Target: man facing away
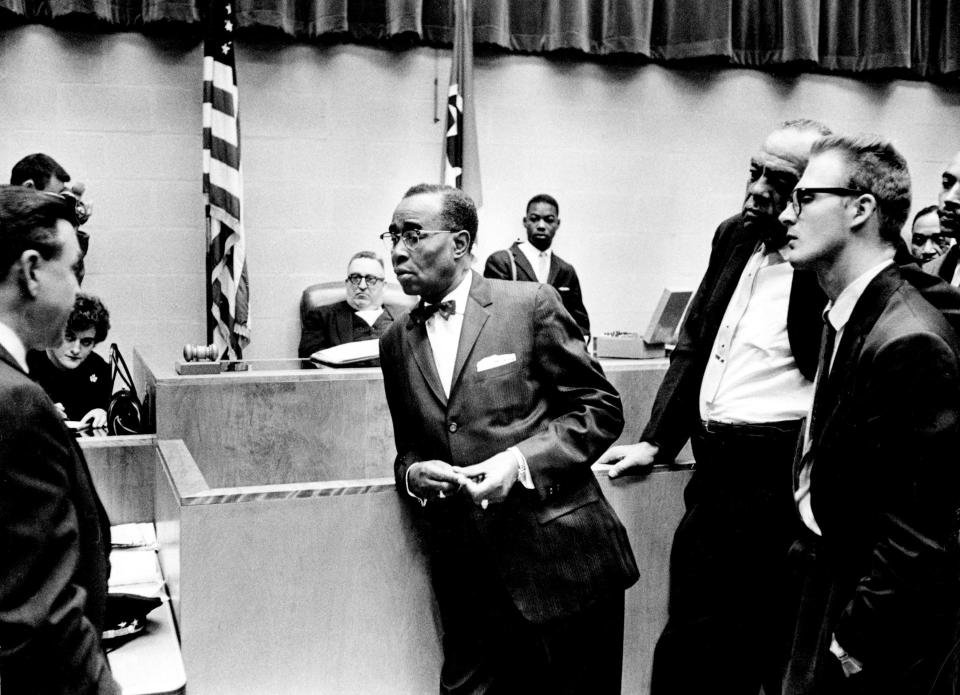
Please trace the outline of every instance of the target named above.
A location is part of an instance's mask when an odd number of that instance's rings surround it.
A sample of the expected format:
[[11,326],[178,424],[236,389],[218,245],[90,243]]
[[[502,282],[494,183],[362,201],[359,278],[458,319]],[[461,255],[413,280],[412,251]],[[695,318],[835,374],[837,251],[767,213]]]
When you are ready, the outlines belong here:
[[788,228],[784,255],[793,266],[813,270],[828,297],[815,399],[803,440],[805,452],[794,475],[795,497],[805,531],[794,552],[805,578],[784,694],[856,693],[918,695],[955,692],[955,662],[944,663],[955,639],[960,601],[956,525],[960,486],[956,455],[960,439],[960,343],[944,317],[904,280],[892,259],[910,208],[910,181],[905,160],[890,143],[874,136],[833,136],[816,142],[808,165],[781,219]]
[[397,207],[385,238],[403,292],[422,297],[421,304],[391,326],[379,342],[384,386],[393,421],[397,455],[395,467],[397,487],[423,521],[432,581],[442,622],[444,661],[440,678],[440,693],[620,693],[625,589],[639,576],[626,532],[600,490],[590,466],[623,429],[620,397],[588,354],[580,332],[550,285],[487,280],[470,270],[478,219],[472,199],[453,187],[422,184],[409,189]]
[[[86,186],[80,182],[71,183],[71,175],[55,160],[45,153],[35,153],[24,157],[15,164],[11,171],[10,183],[46,192],[66,196],[76,207],[76,220],[79,227],[86,223],[92,215],[92,204],[82,199]],[[83,257],[88,252],[89,242],[89,234],[78,228],[77,233]],[[84,260],[82,256],[78,278],[81,284],[84,276]]]
[[311,309],[303,318],[301,339],[298,350],[299,357],[306,358],[318,350],[350,342],[379,338],[394,321],[398,312],[395,308],[383,304],[384,284],[385,279],[383,262],[377,254],[371,251],[360,251],[353,255],[348,263],[345,281],[346,297],[344,301]]
[[655,649],[651,686],[654,695],[706,692],[756,695],[762,683],[767,694],[779,690],[787,654],[793,614],[790,605],[788,551],[799,531],[788,482],[799,429],[811,402],[824,297],[812,273],[794,272],[778,253],[785,231],[777,219],[806,163],[810,145],[828,130],[816,121],[789,121],[770,134],[752,160],[741,213],[724,221],[715,233],[708,269],[690,305],[671,363],[655,399],[650,419],[638,444],[613,447],[598,462],[615,463],[610,476],[673,459],[690,437],[697,466],[684,494],[685,510],[671,549],[669,617]]
[[[941,178],[941,188],[938,194],[938,214],[940,221],[940,230],[942,234],[955,240],[960,239],[960,151],[958,151],[942,173]],[[955,287],[960,286],[960,244],[955,244],[941,256],[925,264],[923,268],[926,272],[936,275]]]
[[522,221],[528,240],[516,242],[507,249],[495,252],[487,258],[483,276],[490,278],[539,282],[554,286],[560,294],[563,304],[586,337],[590,335],[590,325],[589,318],[583,302],[582,293],[577,273],[573,266],[554,253],[551,248],[556,233],[560,225],[559,207],[555,198],[546,194],[538,194],[529,201]]
[[27,374],[26,350],[50,348],[60,344],[78,287],[77,272],[81,256],[75,226],[75,206],[60,198],[18,186],[0,188],[0,420],[0,552],[0,679],[3,694],[119,693],[100,643],[109,570],[110,528],[84,459],[54,403]]

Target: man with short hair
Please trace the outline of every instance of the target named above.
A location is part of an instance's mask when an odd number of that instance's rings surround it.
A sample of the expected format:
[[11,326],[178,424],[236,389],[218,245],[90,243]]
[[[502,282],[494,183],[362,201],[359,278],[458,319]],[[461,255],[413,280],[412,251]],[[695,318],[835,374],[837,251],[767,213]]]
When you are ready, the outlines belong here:
[[667,372],[657,394],[650,419],[638,444],[612,447],[599,461],[613,464],[612,477],[659,462],[672,462],[689,437],[697,465],[684,493],[685,513],[676,531],[671,552],[669,619],[658,641],[654,656],[651,690],[654,695],[709,692],[755,695],[762,685],[766,693],[778,692],[788,651],[792,616],[788,551],[799,531],[789,487],[789,475],[800,426],[812,396],[824,296],[811,272],[794,272],[779,254],[785,231],[777,219],[804,167],[811,144],[828,130],[813,120],[788,121],[768,136],[751,162],[741,213],[722,222],[715,235],[708,269],[690,305]]
[[[955,240],[960,239],[960,151],[958,151],[942,173],[941,178],[941,189],[938,194],[938,211],[941,233]],[[924,270],[941,278],[955,287],[960,286],[960,244],[955,244],[941,256],[924,265]]]
[[59,345],[79,287],[76,274],[81,256],[76,234],[75,207],[62,199],[18,186],[1,186],[0,191],[0,439],[0,546],[3,558],[0,568],[0,679],[3,694],[119,693],[100,642],[109,572],[110,525],[95,490],[85,460],[52,400],[27,374],[26,351]]
[[947,663],[956,634],[959,603],[956,515],[960,500],[960,473],[955,460],[960,441],[960,342],[942,314],[904,279],[892,259],[910,208],[910,179],[905,159],[889,142],[875,136],[833,136],[814,144],[810,161],[780,220],[789,228],[783,254],[793,266],[813,271],[828,297],[815,397],[803,439],[804,454],[794,473],[794,495],[805,531],[795,550],[804,580],[793,647],[784,693],[828,693],[914,694],[955,693],[956,662]]
[[626,532],[599,488],[590,464],[621,432],[623,421],[620,397],[587,351],[578,327],[563,308],[557,291],[548,285],[487,280],[471,270],[478,225],[475,205],[462,191],[446,186],[423,184],[409,189],[395,210],[386,239],[399,283],[406,294],[422,296],[421,303],[380,338],[380,356],[397,449],[396,486],[423,525],[432,581],[442,622],[444,659],[439,692],[455,695],[489,693],[613,694],[620,693],[625,589],[639,576]]
[[300,358],[307,358],[316,351],[345,343],[379,338],[393,322],[399,312],[397,308],[383,304],[384,284],[385,280],[383,260],[373,251],[360,251],[352,256],[348,264],[345,281],[346,297],[343,301],[311,309],[302,319],[302,331],[298,352]]
[[[76,215],[78,227],[86,223],[92,215],[92,203],[82,200],[86,185],[80,182],[71,183],[71,175],[55,160],[43,152],[25,156],[12,167],[10,183],[42,191],[66,196],[76,207]],[[89,246],[89,234],[78,228],[77,233],[82,255],[86,256]],[[85,272],[84,258],[81,258],[77,279],[82,283]]]
[[941,232],[937,205],[931,205],[921,209],[915,216],[912,224],[910,250],[912,256],[918,263],[923,264],[941,256],[950,246],[952,242],[951,238]]
[[574,267],[554,253],[551,248],[554,237],[560,225],[559,208],[556,199],[547,194],[538,194],[529,200],[522,222],[527,236],[526,242],[517,240],[510,248],[494,252],[487,259],[483,276],[490,278],[539,282],[554,286],[559,292],[564,306],[581,329],[585,337],[589,337],[590,329],[589,317],[583,303],[581,287]]

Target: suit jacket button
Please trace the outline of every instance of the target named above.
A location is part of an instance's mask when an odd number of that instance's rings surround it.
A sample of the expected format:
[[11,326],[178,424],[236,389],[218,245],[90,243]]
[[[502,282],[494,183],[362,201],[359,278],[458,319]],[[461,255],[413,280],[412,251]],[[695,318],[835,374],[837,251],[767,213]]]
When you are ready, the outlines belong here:
[[454,433],[458,430],[458,426],[456,422],[450,422],[448,426],[448,428],[449,432]]

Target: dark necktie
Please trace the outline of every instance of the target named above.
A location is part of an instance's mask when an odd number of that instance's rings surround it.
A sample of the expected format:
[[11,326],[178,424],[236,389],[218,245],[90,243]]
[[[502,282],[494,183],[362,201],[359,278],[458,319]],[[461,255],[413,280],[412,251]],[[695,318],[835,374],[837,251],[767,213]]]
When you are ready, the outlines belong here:
[[834,350],[837,332],[825,315],[817,377],[811,414],[810,431],[810,438],[811,442],[815,441],[823,424],[822,420],[828,411],[831,399],[827,387],[829,381],[831,362]]
[[447,301],[435,304],[426,304],[422,302],[410,312],[410,319],[413,324],[425,325],[426,321],[435,314],[439,314],[446,321],[450,316],[456,313],[456,304],[455,300],[447,300]]

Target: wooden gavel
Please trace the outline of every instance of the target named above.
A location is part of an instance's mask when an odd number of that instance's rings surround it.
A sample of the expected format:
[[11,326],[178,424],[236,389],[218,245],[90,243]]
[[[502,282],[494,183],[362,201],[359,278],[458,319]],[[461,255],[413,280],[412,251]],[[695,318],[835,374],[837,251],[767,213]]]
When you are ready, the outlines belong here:
[[205,360],[210,361],[216,361],[218,356],[215,344],[210,344],[205,346],[201,345],[185,344],[183,348],[183,354],[185,361],[190,362]]

